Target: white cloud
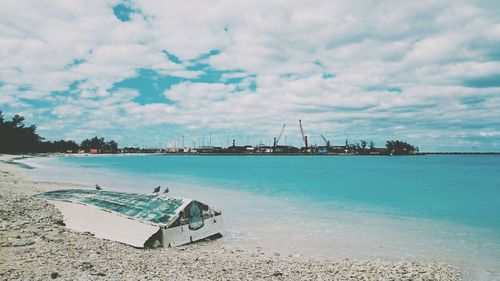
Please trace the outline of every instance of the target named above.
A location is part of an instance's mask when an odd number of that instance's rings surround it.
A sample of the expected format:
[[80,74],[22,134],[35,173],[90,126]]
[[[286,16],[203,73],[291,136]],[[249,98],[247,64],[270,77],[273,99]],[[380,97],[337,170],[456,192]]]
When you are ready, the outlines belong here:
[[[150,126],[177,126],[177,130],[198,131],[217,130],[222,134],[252,134],[270,138],[284,121],[290,124],[289,134],[298,134],[297,119],[303,119],[311,136],[331,132],[337,136],[374,138],[378,140],[408,136],[432,149],[432,140],[453,131],[458,142],[467,143],[471,135],[487,137],[500,129],[489,120],[498,119],[500,114],[495,108],[500,105],[498,87],[466,87],[463,81],[499,75],[500,16],[495,13],[499,9],[493,1],[461,3],[446,0],[409,2],[383,1],[354,2],[350,1],[184,1],[131,1],[132,8],[137,11],[129,22],[122,22],[113,15],[112,7],[119,1],[11,1],[3,4],[0,13],[0,105],[9,107],[11,111],[28,112],[30,108],[34,118],[43,123],[39,129],[48,135],[59,136],[58,129],[67,136],[80,137],[106,130],[114,133]],[[140,69],[152,69],[158,74],[185,78],[183,82],[167,88],[163,95],[146,104],[139,102],[141,95],[157,95],[130,89],[110,90],[113,84],[138,75]],[[203,78],[206,70],[192,68],[200,63],[206,63],[211,71],[221,71],[221,78]],[[181,64],[169,61],[163,51],[180,58]],[[195,59],[214,50],[220,52],[201,60]],[[235,78],[243,78],[238,84],[223,84]],[[42,101],[44,105],[36,105],[31,101]]]

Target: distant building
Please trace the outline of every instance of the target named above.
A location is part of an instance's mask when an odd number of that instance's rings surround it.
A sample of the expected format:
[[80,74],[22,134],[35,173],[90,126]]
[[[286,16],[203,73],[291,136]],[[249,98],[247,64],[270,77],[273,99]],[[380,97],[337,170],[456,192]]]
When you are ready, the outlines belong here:
[[184,152],[184,148],[180,147],[169,147],[171,148],[167,148],[166,151],[168,153],[180,153]]
[[255,147],[255,152],[260,153],[268,153],[272,152],[272,148],[271,146],[267,146],[263,144],[260,144]]
[[101,152],[99,148],[91,148],[90,150],[90,154],[100,154]]
[[347,153],[348,149],[346,146],[330,146],[331,151],[335,153]]

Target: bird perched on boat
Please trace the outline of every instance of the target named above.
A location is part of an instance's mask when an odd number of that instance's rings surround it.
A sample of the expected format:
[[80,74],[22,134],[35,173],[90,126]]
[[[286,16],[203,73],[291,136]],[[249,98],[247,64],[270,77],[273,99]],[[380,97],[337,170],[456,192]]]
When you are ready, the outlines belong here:
[[95,188],[96,190],[100,191],[103,189],[97,184],[96,183]]
[[153,193],[159,193],[160,192],[161,186],[157,186],[159,187],[154,188]]

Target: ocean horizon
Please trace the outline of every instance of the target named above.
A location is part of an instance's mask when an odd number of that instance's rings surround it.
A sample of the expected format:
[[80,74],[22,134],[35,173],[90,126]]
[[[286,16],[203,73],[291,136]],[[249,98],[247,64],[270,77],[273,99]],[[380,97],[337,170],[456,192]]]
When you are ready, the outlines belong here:
[[248,248],[257,246],[283,254],[351,258],[372,258],[426,260],[441,260],[456,266],[468,268],[478,274],[500,276],[500,194],[500,157],[491,155],[433,155],[386,157],[376,156],[353,157],[275,156],[188,156],[169,155],[83,156],[34,158],[23,161],[37,169],[25,171],[31,179],[82,183],[91,186],[97,184],[109,190],[149,193],[157,185],[168,186],[172,196],[197,199],[221,210],[225,217],[226,229],[220,242],[232,247]]

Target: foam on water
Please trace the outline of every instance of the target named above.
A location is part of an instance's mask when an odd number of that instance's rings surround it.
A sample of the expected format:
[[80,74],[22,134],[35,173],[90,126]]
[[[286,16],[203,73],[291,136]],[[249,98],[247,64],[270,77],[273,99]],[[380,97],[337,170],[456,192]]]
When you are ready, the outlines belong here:
[[232,247],[253,248],[260,246],[269,251],[310,256],[431,260],[444,261],[460,267],[475,270],[475,279],[494,280],[500,276],[500,186],[497,174],[500,166],[500,157],[480,158],[434,156],[426,158],[420,157],[211,157],[106,156],[100,157],[39,158],[26,161],[38,169],[26,170],[31,179],[83,183],[92,186],[97,183],[106,189],[114,190],[150,192],[156,185],[169,186],[173,196],[197,199],[222,210],[225,218],[226,228],[222,242]]

